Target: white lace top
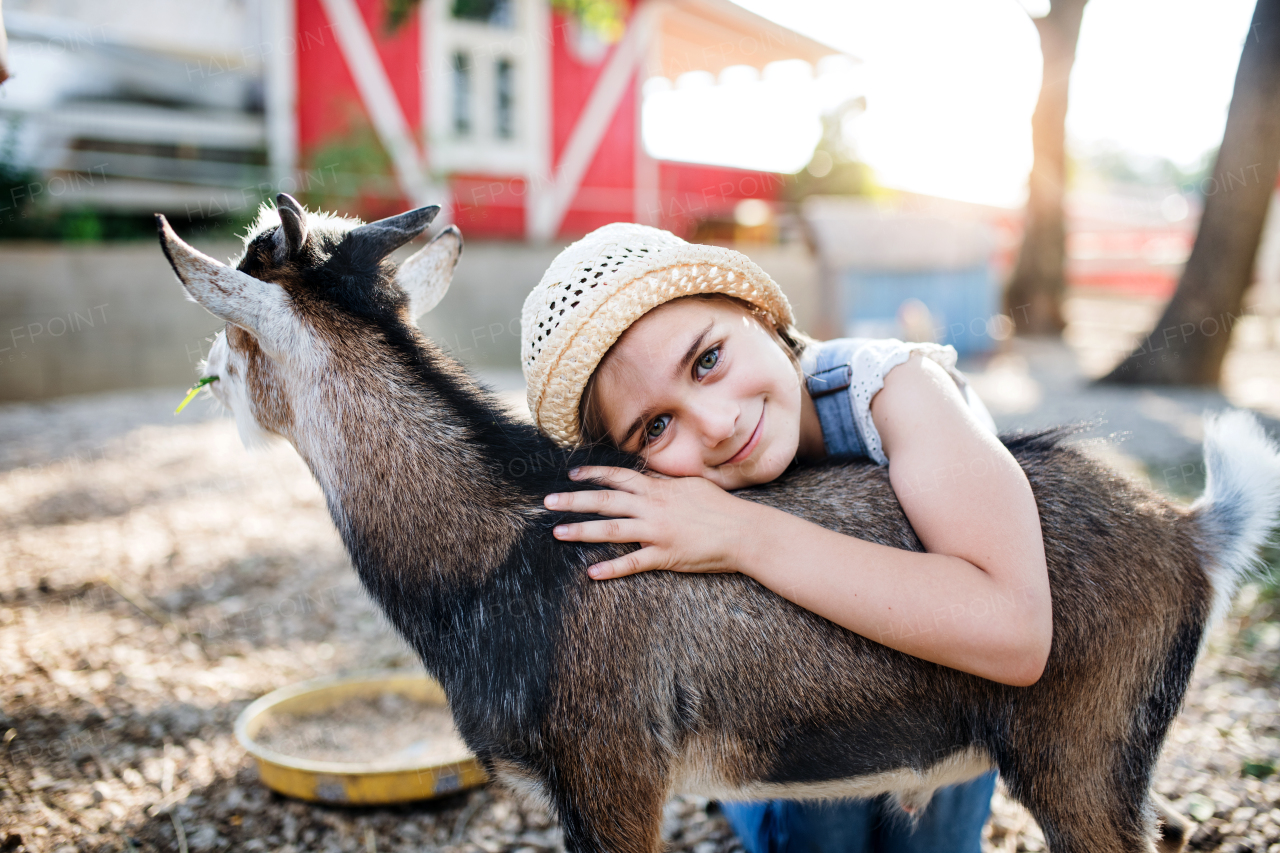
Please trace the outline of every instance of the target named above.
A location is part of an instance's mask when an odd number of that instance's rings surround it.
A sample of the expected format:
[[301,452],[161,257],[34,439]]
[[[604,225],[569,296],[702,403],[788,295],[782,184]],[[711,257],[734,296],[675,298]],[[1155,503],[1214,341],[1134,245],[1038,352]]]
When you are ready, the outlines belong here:
[[852,403],[858,428],[865,440],[867,455],[880,466],[888,463],[869,409],[871,399],[883,386],[885,377],[891,368],[908,360],[912,353],[918,351],[943,367],[954,380],[979,421],[994,434],[997,430],[994,420],[962,372],[956,369],[958,354],[953,346],[924,342],[905,342],[894,338],[876,339],[861,339],[853,357],[849,398]]

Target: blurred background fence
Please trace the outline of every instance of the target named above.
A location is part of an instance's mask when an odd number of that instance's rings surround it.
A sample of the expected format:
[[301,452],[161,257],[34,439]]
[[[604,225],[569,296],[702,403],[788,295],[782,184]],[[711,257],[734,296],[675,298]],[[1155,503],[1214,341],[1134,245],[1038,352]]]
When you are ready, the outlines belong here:
[[[109,389],[179,385],[191,379],[217,323],[185,302],[154,244],[150,214],[163,211],[186,237],[215,256],[230,259],[259,205],[286,190],[314,208],[374,218],[416,204],[441,203],[469,240],[456,286],[423,328],[464,362],[485,369],[515,372],[519,305],[551,257],[568,241],[608,221],[635,220],[746,251],[774,275],[795,303],[801,325],[821,337],[850,334],[938,340],[980,360],[1006,347],[1020,308],[1002,299],[1022,242],[1023,214],[1018,193],[1000,198],[994,169],[965,189],[906,176],[876,146],[877,123],[918,95],[885,93],[851,46],[869,37],[830,32],[832,43],[726,0],[572,3],[542,0],[199,0],[8,0],[3,7],[11,77],[0,93],[0,400],[27,400]],[[1190,166],[1111,148],[1078,146],[1065,199],[1067,295],[1104,306],[1065,333],[1068,342],[1099,341],[1100,320],[1114,319],[1110,350],[1089,363],[1099,373],[1134,341],[1173,292],[1192,246],[1205,199],[1232,190],[1209,171],[1212,151]],[[1280,339],[1280,216],[1270,215],[1245,308],[1254,340],[1270,351]],[[975,127],[957,127],[949,146],[977,158],[1007,142],[972,143],[996,122],[976,90],[965,107]],[[1005,111],[1021,112],[1023,153],[1030,104],[1025,96]],[[734,147],[746,136],[765,146],[754,152]],[[925,88],[946,89],[946,80],[935,74]]]

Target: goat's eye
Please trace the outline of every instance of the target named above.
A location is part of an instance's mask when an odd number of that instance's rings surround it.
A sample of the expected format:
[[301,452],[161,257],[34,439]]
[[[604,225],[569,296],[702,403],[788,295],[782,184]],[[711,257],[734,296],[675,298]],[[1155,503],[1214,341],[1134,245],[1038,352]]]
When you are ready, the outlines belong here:
[[697,371],[710,371],[718,364],[719,356],[719,347],[714,347],[701,355],[698,359],[695,366]]
[[655,440],[661,436],[665,430],[670,420],[671,415],[661,415],[653,420],[649,425],[645,432],[646,441],[651,441]]

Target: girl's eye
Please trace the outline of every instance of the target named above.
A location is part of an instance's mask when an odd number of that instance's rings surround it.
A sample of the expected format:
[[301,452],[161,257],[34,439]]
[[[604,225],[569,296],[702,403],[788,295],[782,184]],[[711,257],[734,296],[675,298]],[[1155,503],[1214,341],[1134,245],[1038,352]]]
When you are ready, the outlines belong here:
[[712,370],[718,362],[719,356],[719,347],[714,347],[700,356],[695,365],[697,370],[708,371]]
[[653,420],[649,425],[645,433],[646,441],[650,442],[660,437],[665,430],[670,420],[671,415],[661,415]]

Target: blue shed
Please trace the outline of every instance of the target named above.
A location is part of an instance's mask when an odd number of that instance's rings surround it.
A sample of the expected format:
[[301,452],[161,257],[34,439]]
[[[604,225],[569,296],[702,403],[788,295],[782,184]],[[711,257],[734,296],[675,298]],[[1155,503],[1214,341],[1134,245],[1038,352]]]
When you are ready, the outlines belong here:
[[991,351],[1009,333],[1008,320],[1001,315],[1000,288],[991,260],[997,243],[993,226],[980,220],[947,217],[931,211],[906,209],[903,205],[848,198],[814,197],[805,201],[802,212],[817,248],[823,277],[822,295],[833,335],[929,340],[954,346],[961,355]]

